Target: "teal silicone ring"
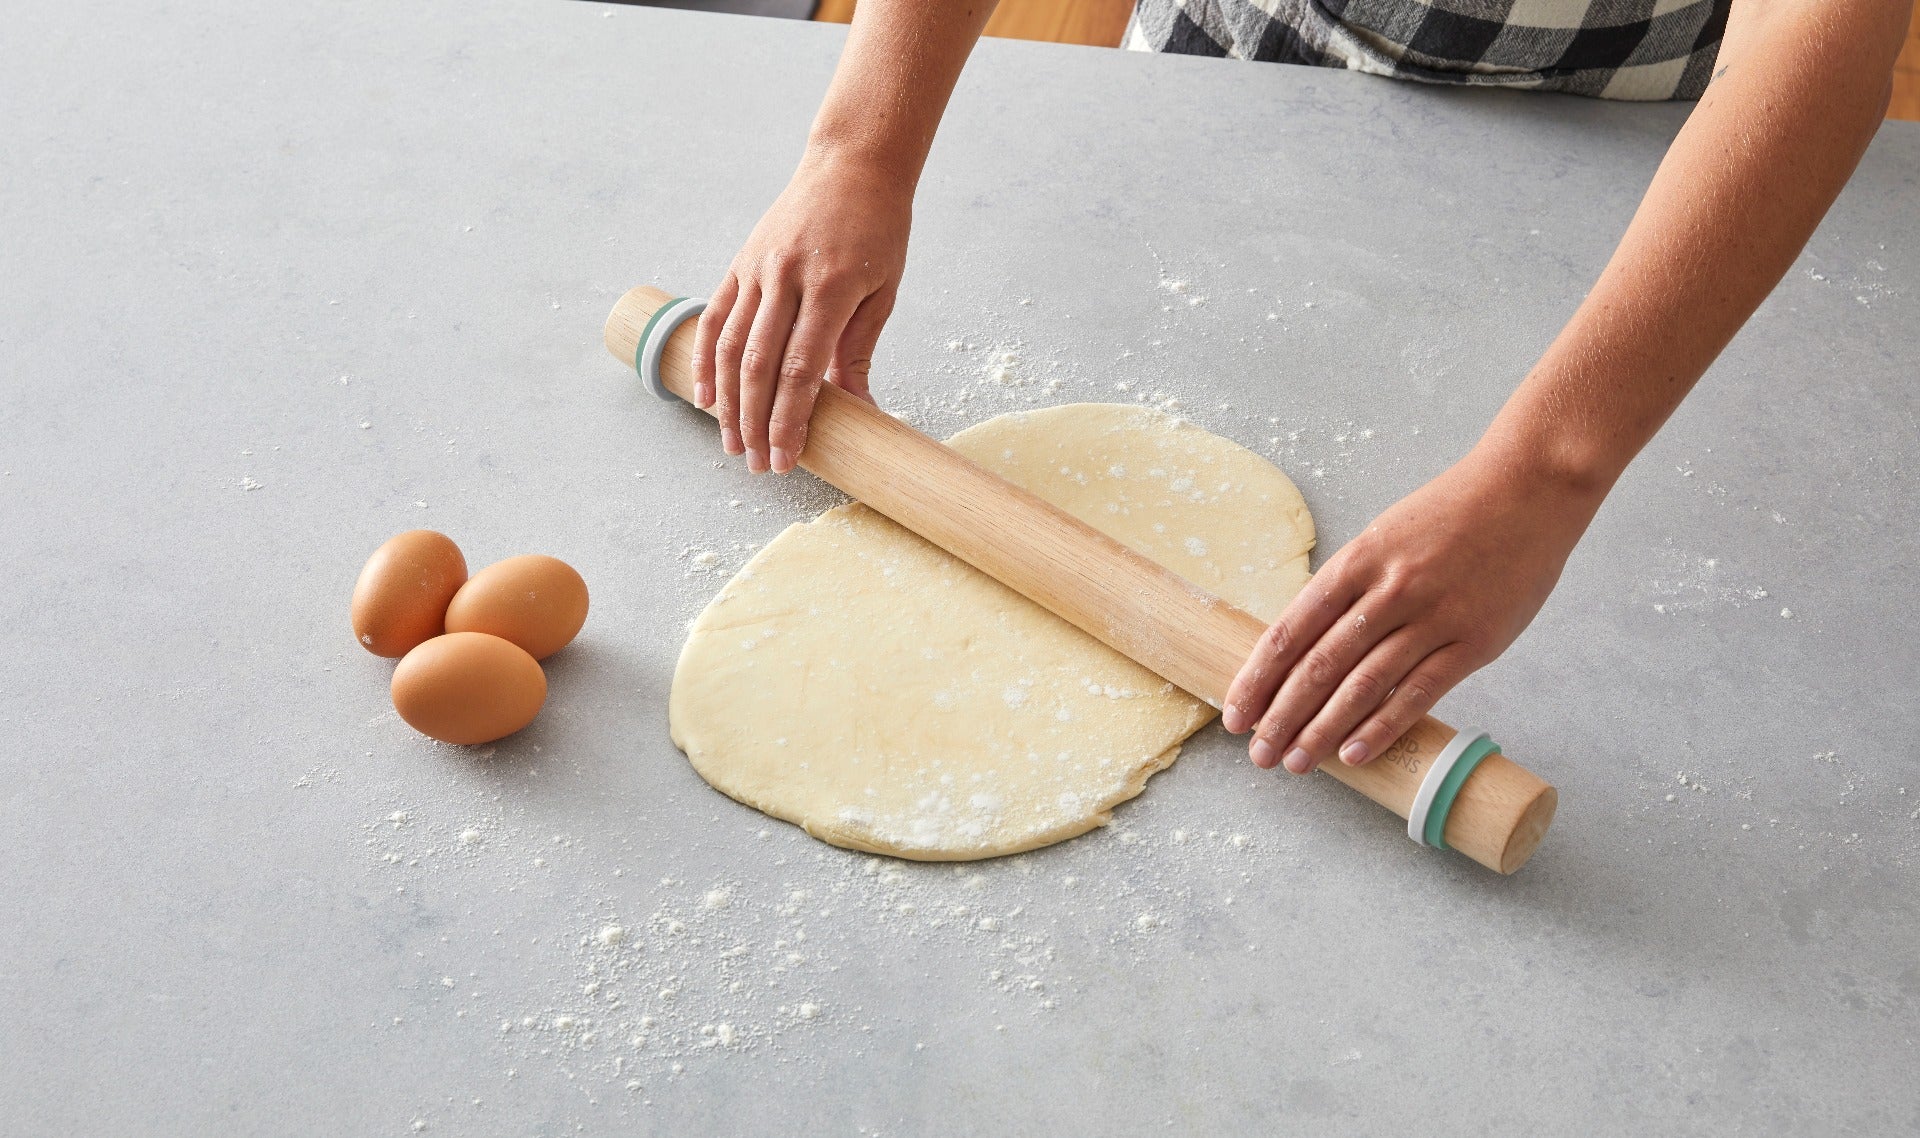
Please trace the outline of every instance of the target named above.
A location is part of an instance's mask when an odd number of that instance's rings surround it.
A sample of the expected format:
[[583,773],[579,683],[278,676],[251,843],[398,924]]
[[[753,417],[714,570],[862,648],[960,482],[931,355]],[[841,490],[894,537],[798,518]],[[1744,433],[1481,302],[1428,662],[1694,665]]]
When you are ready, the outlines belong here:
[[663,316],[669,312],[688,297],[675,297],[658,308],[650,317],[637,339],[634,362],[636,373],[644,377],[643,361],[645,348],[649,341],[655,328]]
[[1436,792],[1425,821],[1423,833],[1426,844],[1441,849],[1450,849],[1443,840],[1446,822],[1458,791],[1480,762],[1488,755],[1499,751],[1498,744],[1487,738],[1482,738],[1469,746],[1445,777]]

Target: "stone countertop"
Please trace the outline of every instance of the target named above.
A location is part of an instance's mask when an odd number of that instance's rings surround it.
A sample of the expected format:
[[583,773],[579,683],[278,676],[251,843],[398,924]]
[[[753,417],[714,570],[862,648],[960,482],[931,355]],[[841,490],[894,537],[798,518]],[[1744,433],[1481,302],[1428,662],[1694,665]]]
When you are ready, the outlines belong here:
[[[0,793],[11,904],[0,934],[0,1115],[23,1133],[1237,1133],[1887,1133],[1920,1127],[1920,712],[1915,594],[1920,127],[1890,123],[1791,273],[1619,486],[1530,632],[1441,705],[1560,786],[1560,819],[1533,863],[1509,880],[1407,842],[1396,820],[1329,782],[1258,773],[1214,727],[1104,831],[1035,854],[959,868],[883,862],[821,846],[706,789],[666,738],[664,701],[685,624],[754,547],[835,499],[817,484],[748,477],[692,412],[655,404],[600,346],[604,312],[633,283],[706,292],[790,171],[840,45],[841,28],[585,4],[351,2],[333,7],[16,4],[0,55],[10,145],[0,149],[0,649]],[[1339,72],[988,41],[970,63],[921,187],[909,276],[874,370],[885,403],[933,434],[1039,402],[1147,397],[1274,458],[1302,484],[1328,552],[1466,448],[1594,280],[1685,109],[1418,87]],[[350,639],[345,602],[362,558],[389,534],[418,526],[454,535],[473,564],[547,551],[582,569],[595,601],[581,640],[550,662],[551,702],[528,732],[476,752],[432,745],[396,720],[380,662]],[[1021,386],[977,383],[993,351],[1017,351]]]

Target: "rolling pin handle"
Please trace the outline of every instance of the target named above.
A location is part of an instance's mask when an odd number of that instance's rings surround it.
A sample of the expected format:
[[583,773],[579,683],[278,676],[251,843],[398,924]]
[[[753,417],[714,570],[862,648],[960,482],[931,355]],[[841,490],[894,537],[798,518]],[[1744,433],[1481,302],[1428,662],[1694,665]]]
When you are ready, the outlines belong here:
[[699,316],[707,307],[706,299],[682,297],[673,299],[655,311],[642,330],[634,354],[635,369],[646,388],[662,401],[673,401],[678,398],[665,384],[661,370],[661,364],[665,345],[682,323]]

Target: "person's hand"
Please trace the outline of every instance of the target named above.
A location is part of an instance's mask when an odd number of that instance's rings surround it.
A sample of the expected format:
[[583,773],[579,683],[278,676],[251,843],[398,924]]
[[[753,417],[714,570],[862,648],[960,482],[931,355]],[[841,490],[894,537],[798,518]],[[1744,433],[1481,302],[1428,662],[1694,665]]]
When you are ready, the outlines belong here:
[[1383,753],[1457,683],[1498,656],[1517,638],[1543,604],[1605,491],[1538,473],[1539,467],[1478,450],[1389,509],[1326,563],[1261,639],[1227,691],[1222,723],[1232,734],[1255,728],[1248,752],[1256,766],[1306,773],[1333,756],[1355,766]]
[[874,347],[893,306],[905,259],[911,216],[911,185],[872,165],[811,153],[739,252],[699,321],[693,356],[696,406],[715,407],[723,449],[730,455],[746,454],[750,471],[791,471],[805,445],[807,424],[823,379],[869,401],[868,376]]

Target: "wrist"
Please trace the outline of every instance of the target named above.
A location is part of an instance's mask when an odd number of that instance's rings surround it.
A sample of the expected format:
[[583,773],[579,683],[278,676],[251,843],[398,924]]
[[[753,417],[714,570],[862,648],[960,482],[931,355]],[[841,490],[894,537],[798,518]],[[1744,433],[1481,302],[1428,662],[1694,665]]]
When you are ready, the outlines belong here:
[[1605,447],[1597,445],[1569,423],[1510,424],[1504,415],[1496,419],[1469,454],[1470,461],[1512,484],[1521,485],[1591,516],[1609,493],[1624,464],[1617,465]]
[[824,109],[809,134],[800,166],[802,171],[853,176],[872,187],[894,190],[907,197],[912,197],[929,148],[913,138],[901,137],[899,131],[888,132],[859,121],[846,121]]
[[1595,509],[1660,423],[1637,412],[1620,394],[1636,387],[1636,377],[1603,363],[1597,370],[1589,359],[1584,367],[1571,367],[1555,358],[1562,354],[1552,350],[1515,390],[1473,449],[1487,462],[1569,497],[1590,502]]

